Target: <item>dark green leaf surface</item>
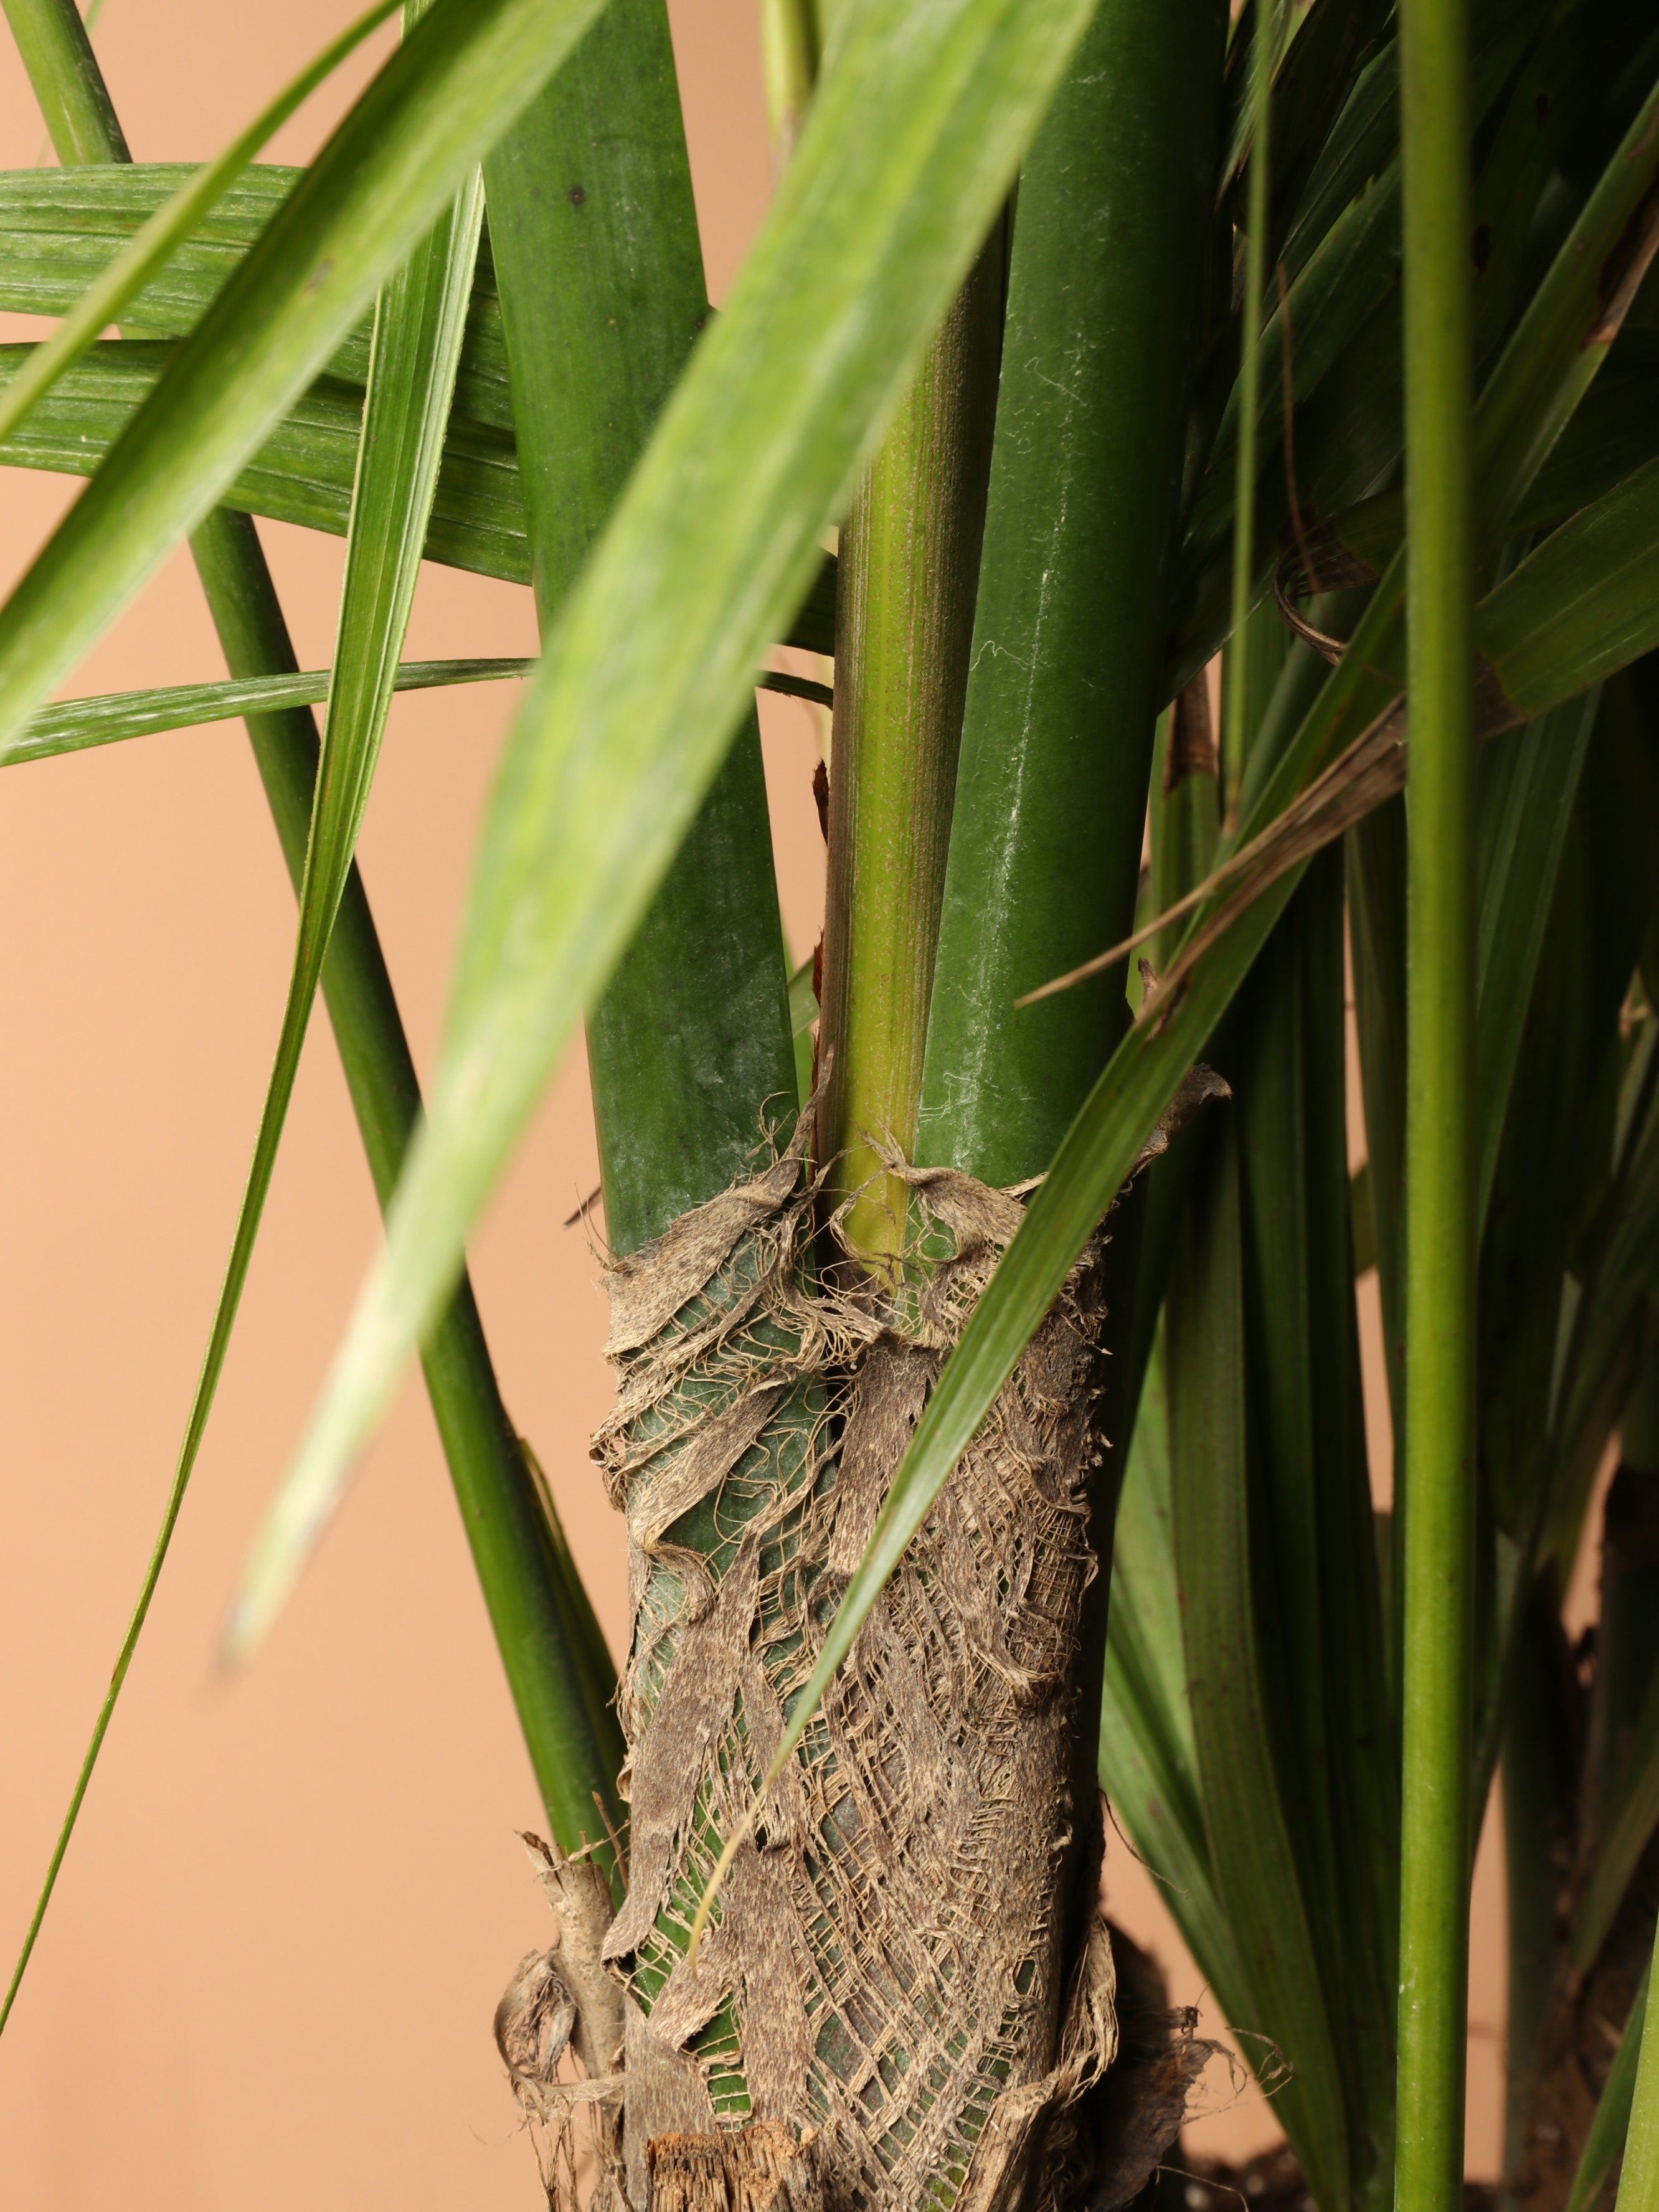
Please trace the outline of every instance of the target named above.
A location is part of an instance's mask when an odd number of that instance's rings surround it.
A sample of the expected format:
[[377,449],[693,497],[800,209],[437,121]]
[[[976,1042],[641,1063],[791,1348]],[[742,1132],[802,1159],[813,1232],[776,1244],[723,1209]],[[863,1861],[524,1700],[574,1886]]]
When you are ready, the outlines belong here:
[[1477,634],[1480,650],[1492,665],[1505,696],[1523,714],[1537,716],[1659,646],[1659,460],[1656,459],[1553,532],[1481,602]]
[[1593,1964],[1619,1909],[1639,1859],[1659,1822],[1659,1677],[1653,1679],[1626,1748],[1624,1782],[1607,1815],[1607,1826],[1593,1862],[1589,1881],[1572,1924],[1571,1949],[1573,1963],[1582,1972]]
[[1649,204],[1659,168],[1659,89],[1657,83],[1645,98],[1515,328],[1481,393],[1476,421],[1477,516],[1488,550],[1500,542],[1510,518],[1607,356],[1659,237],[1659,213]]
[[[1258,1538],[1249,1564],[1265,1700],[1272,1713],[1280,1793],[1347,2106],[1355,2196],[1374,2186],[1372,2145],[1386,2144],[1392,2106],[1398,1803],[1359,1388],[1359,1357],[1352,1302],[1345,1131],[1341,872],[1334,854],[1316,859],[1231,1013],[1215,1057],[1232,1085],[1239,1170],[1250,1523]],[[1305,2063],[1287,2027],[1279,2039],[1293,2067]]]

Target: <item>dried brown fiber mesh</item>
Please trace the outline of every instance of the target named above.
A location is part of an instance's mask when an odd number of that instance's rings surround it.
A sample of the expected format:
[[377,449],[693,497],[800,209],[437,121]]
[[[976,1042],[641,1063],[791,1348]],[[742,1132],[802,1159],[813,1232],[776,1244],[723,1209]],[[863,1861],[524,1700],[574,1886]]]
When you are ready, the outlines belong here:
[[[643,2212],[795,2202],[830,2212],[1018,2206],[1049,2212],[1088,2201],[1092,2169],[1116,2170],[1079,2106],[1118,2048],[1112,1944],[1100,1919],[1070,1971],[1061,1955],[1062,1865],[1072,1851],[1071,1737],[1080,1604],[1096,1570],[1086,1533],[1085,1480],[1097,1458],[1101,1237],[1091,1241],[880,1598],[732,1867],[694,1969],[684,1956],[691,1920],[721,1844],[748,1812],[939,1368],[1024,1215],[1019,1199],[955,1172],[887,1164],[909,1185],[916,1254],[896,1291],[836,1291],[814,1276],[809,1110],[787,1152],[607,1270],[618,1401],[592,1447],[628,1528],[633,1640],[620,1692],[630,1816],[629,1893],[602,1942],[623,1990],[621,2050],[583,2060],[608,2077],[600,2187]],[[1178,2124],[1186,2060],[1164,2058],[1161,2090]],[[1204,1069],[1190,1079],[1171,1122],[1223,1087]],[[566,2017],[541,1990],[536,2021]]]

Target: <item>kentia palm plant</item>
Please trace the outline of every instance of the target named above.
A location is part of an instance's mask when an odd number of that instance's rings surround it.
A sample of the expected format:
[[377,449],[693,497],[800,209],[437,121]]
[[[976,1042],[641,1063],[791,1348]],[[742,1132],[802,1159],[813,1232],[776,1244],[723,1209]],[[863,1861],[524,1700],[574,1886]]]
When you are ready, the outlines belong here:
[[[84,1790],[183,1496],[235,1312],[312,997],[323,988],[389,1237],[232,1616],[234,1656],[265,1633],[416,1346],[550,1825],[562,1938],[514,1981],[500,2026],[518,2088],[550,2140],[583,2109],[611,2202],[1111,2206],[1152,2182],[1192,2064],[1133,1954],[1097,1918],[1097,1775],[1169,1894],[1219,2006],[1279,2076],[1277,2109],[1320,2206],[1450,2207],[1460,2187],[1468,1880],[1476,1816],[1501,1765],[1510,1872],[1510,2189],[1519,2203],[1589,2212],[1620,2160],[1632,2206],[1659,2194],[1659,2047],[1639,2036],[1659,1893],[1659,1070],[1653,1014],[1659,950],[1659,31],[1636,0],[1254,0],[1230,27],[1224,0],[765,0],[781,185],[723,315],[709,324],[663,0],[434,0],[307,173],[252,166],[264,137],[384,3],[209,170],[132,166],[71,0],[3,0],[64,167],[0,178],[0,305],[64,317],[0,391],[0,458],[92,479],[0,614],[0,744],[9,763],[218,716],[244,715],[301,903],[293,985],[236,1243],[157,1551],[81,1780]],[[627,1522],[635,1637],[619,1689],[545,1492],[502,1411],[461,1250],[574,1021],[586,1017],[602,1161],[618,1402],[595,1448]],[[526,672],[504,663],[398,664],[422,556],[532,585],[544,638],[497,781],[426,1120],[353,853],[392,690]],[[750,690],[773,643],[835,652],[825,939],[811,970],[787,972]],[[231,668],[224,684],[43,707],[88,646],[186,532]],[[298,672],[250,514],[348,535],[333,667]],[[1364,1460],[1353,1281],[1379,1269],[1399,1504],[1374,1514]],[[1595,1652],[1568,1649],[1560,1603],[1603,1449],[1623,1419]],[[1351,953],[1370,1163],[1346,1175],[1344,945]]]

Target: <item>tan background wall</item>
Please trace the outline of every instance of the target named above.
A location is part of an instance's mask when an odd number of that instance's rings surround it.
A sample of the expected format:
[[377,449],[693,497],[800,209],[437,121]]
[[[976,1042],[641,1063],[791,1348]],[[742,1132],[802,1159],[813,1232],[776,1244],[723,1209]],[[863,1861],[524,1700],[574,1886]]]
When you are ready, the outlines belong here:
[[[22,2212],[484,2211],[535,2203],[535,2181],[488,2035],[495,1996],[544,1922],[512,1831],[539,1815],[422,1395],[409,1389],[267,1655],[234,1686],[214,1679],[210,1655],[233,1576],[306,1412],[376,1235],[375,1215],[331,1038],[314,1024],[240,1324],[174,1554],[19,2009],[0,2049],[0,2197]],[[22,1929],[160,1512],[234,1220],[287,976],[294,907],[240,725],[225,725],[19,770],[0,796],[0,1940],[7,1962]],[[584,1452],[607,1398],[602,1303],[585,1238],[560,1222],[598,1178],[583,1068],[565,1067],[473,1252],[482,1307],[512,1410],[544,1461],[613,1647],[625,1634],[621,1534]],[[471,844],[511,696],[503,689],[398,702],[363,841],[364,869],[419,1060],[429,1065]],[[341,0],[253,9],[197,0],[110,0],[95,40],[138,159],[206,157],[352,12]],[[769,181],[753,0],[671,0],[712,290],[718,299],[763,207]],[[188,561],[175,559],[76,678],[76,691],[210,678],[222,672]],[[823,862],[808,789],[815,745],[805,710],[772,702],[766,728],[787,929],[801,951],[817,935]],[[416,603],[410,654],[533,650],[527,592],[429,568]],[[338,543],[264,526],[304,665],[328,659],[339,569]],[[1490,1849],[1478,1907],[1474,2165],[1493,2171],[1501,1965]],[[8,585],[74,492],[68,482],[8,471],[0,483],[0,568]],[[1200,1994],[1147,1878],[1117,1846],[1109,1872],[1115,1907],[1170,1963],[1178,1999]],[[0,40],[0,165],[35,161],[42,137],[20,66]],[[368,71],[347,70],[283,136],[277,157],[302,161]],[[1255,2100],[1192,2132],[1190,2148],[1240,2152],[1275,2132]]]

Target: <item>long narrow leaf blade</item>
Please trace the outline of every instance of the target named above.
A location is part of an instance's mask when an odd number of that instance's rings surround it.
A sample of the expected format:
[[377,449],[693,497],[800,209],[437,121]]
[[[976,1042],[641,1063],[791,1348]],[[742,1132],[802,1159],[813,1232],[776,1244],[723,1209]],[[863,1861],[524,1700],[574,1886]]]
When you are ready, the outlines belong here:
[[374,0],[374,4],[289,83],[222,155],[198,171],[154,215],[81,296],[50,338],[42,343],[0,393],[0,438],[8,434],[64,371],[89,346],[104,327],[120,319],[127,307],[248,166],[256,152],[323,81],[398,5],[398,0]]
[[[874,1599],[1007,1376],[1073,1263],[1300,879],[1305,861],[1275,879],[1206,951],[1189,975],[1123,1042],[1072,1127],[1020,1230],[941,1375],[776,1754],[775,1773],[792,1752]],[[1645,649],[1655,622],[1659,475],[1644,471],[1607,501],[1595,525],[1559,530],[1483,605],[1480,645],[1499,666],[1508,696],[1535,713],[1560,702]],[[1376,678],[1398,656],[1401,563],[1397,556],[1377,586],[1349,649],[1252,805],[1248,793],[1239,844],[1261,833],[1382,703],[1387,688]],[[1565,303],[1547,319],[1521,398],[1511,401],[1507,377],[1494,378],[1489,453],[1493,496],[1511,501],[1526,487],[1548,446],[1527,426],[1547,416],[1558,431],[1589,382],[1579,358],[1588,328],[1595,369],[1607,351],[1597,333],[1627,305],[1622,276],[1615,299],[1601,308],[1596,295],[1560,280]],[[1494,648],[1500,641],[1517,664],[1563,571],[1572,580],[1577,615],[1546,653],[1532,653],[1523,690]],[[1592,567],[1616,586],[1611,637],[1595,632],[1586,576]],[[1581,219],[1577,235],[1607,230],[1620,202],[1610,185]],[[1652,149],[1640,144],[1627,168],[1641,168]],[[1619,191],[1641,195],[1625,174]],[[1207,926],[1200,915],[1188,944]],[[1638,251],[1652,252],[1646,228]]]
[[483,179],[475,169],[437,226],[383,292],[378,310],[331,690],[300,906],[294,969],[252,1164],[179,1465],[179,1486],[187,1480],[216,1391],[252,1257],[332,926],[347,882],[389,710],[399,650],[410,614],[439,468],[483,212]]
[[[71,700],[43,710],[32,720],[14,745],[13,762],[47,758],[140,737],[321,702],[328,697],[334,672],[320,670],[283,675],[162,688]],[[416,691],[476,683],[525,678],[535,665],[529,660],[479,659],[399,663],[392,683],[395,691]]]
[[475,170],[447,214],[382,295],[371,368],[336,658],[304,875],[293,974],[252,1159],[182,1444],[135,1611],[6,2002],[10,2008],[118,1692],[157,1585],[200,1449],[237,1317],[335,915],[343,893],[390,702],[441,458],[483,214],[483,182]]
[[977,246],[1091,12],[1087,0],[925,0],[925,5],[872,7],[853,15],[773,210],[722,316],[703,339],[617,514],[554,631],[510,744],[480,854],[447,1042],[423,1135],[393,1211],[389,1251],[366,1289],[320,1410],[259,1547],[233,1627],[239,1647],[256,1642],[279,1607],[339,1490],[349,1460],[387,1402],[403,1364],[455,1273],[465,1234],[500,1173],[578,1013],[602,984],[661,877],[728,744],[763,645],[800,598],[817,559],[816,546]]
[[[343,536],[348,527],[361,429],[363,386],[335,377],[337,355],[327,374],[313,382],[274,424],[223,493],[222,503],[235,509]],[[175,341],[101,340],[67,371],[9,436],[0,440],[0,463],[89,477],[97,472],[155,391],[179,349]],[[457,414],[452,416],[439,489],[428,528],[427,557],[516,583],[528,584],[532,573],[517,455],[509,433]],[[29,349],[0,347],[0,368]]]
[[[64,316],[168,199],[199,173],[198,164],[135,164],[88,169],[0,171],[0,307],[31,313]],[[192,330],[305,173],[298,167],[255,163],[245,168],[134,297],[124,321],[153,338],[178,338]],[[480,255],[457,387],[457,411],[477,422],[511,431],[513,416],[499,302],[489,256]],[[329,360],[328,374],[361,387],[366,382],[372,323],[367,318],[350,330]]]
[[1483,797],[1480,911],[1477,1064],[1478,1146],[1477,1227],[1483,1228],[1492,1194],[1513,1079],[1559,868],[1600,694],[1564,706],[1528,726],[1504,753],[1482,765],[1492,798]]
[[1623,2152],[1631,2119],[1638,2059],[1644,2030],[1651,1967],[1650,1960],[1632,2001],[1623,2034],[1595,2107],[1564,2212],[1594,2212],[1614,2162]]
[[1615,1806],[1610,1814],[1573,1927],[1571,1948],[1573,1965],[1581,1972],[1589,1970],[1607,1936],[1639,1859],[1659,1822],[1659,1680],[1656,1676],[1644,1701],[1626,1759],[1625,1776]]
[[477,161],[564,57],[596,13],[599,0],[439,0],[360,99],[191,337],[181,343],[155,391],[0,612],[0,758],[19,727],[187,531],[203,518],[356,320],[382,276],[408,254]]

